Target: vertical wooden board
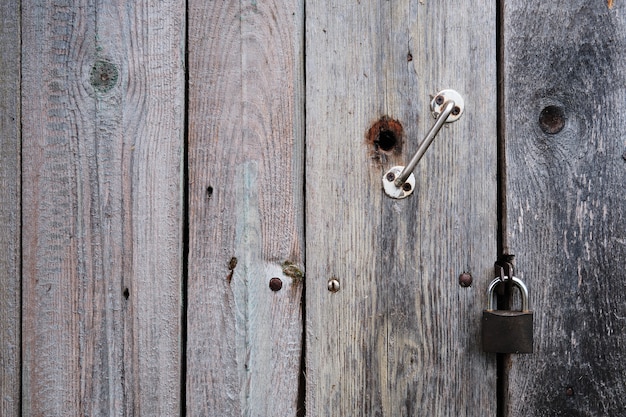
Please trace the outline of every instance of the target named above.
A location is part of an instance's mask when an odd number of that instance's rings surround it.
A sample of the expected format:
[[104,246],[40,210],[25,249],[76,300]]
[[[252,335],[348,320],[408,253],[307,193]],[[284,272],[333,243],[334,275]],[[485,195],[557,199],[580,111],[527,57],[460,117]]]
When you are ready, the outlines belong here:
[[0,415],[10,417],[19,415],[20,403],[20,305],[21,298],[20,259],[20,123],[19,115],[20,107],[20,33],[19,2],[5,2],[0,5],[0,15],[4,17],[0,22],[0,62],[4,68],[0,81]]
[[530,288],[532,308],[535,312],[535,354],[511,357],[506,416],[616,416],[626,414],[626,401],[623,393],[626,370],[624,325],[626,318],[625,273],[621,264],[626,255],[626,198],[623,190],[626,171],[626,125],[623,108],[626,98],[626,9],[621,2],[551,1],[506,1],[504,10],[506,151],[507,165],[507,222],[509,251],[516,255],[517,270]]
[[[213,2],[190,1],[189,8],[189,230],[186,387],[187,416],[235,416],[297,415],[303,332],[301,302],[303,283],[303,88],[303,3],[276,1]],[[274,293],[268,286],[271,278],[282,280],[282,288]]]
[[83,2],[57,1],[23,3],[23,87],[22,91],[23,163],[23,414],[28,415],[178,415],[180,408],[180,353],[182,226],[182,158],[184,115],[184,3],[145,1],[129,5],[124,2]]
[[[496,415],[495,356],[483,354],[480,343],[480,319],[496,253],[496,128],[495,5],[475,1],[459,5],[425,1],[372,2],[311,2],[306,8],[307,150],[306,193],[307,277],[306,311],[307,315],[307,414],[318,416],[335,415]],[[414,195],[404,200],[392,200],[383,194],[381,177],[388,168],[406,163],[434,122],[429,105],[432,96],[445,87],[460,91],[467,105],[461,120],[443,129],[416,169],[417,185]],[[382,119],[384,131],[394,119],[402,125],[402,133],[397,134],[397,145],[387,151],[390,133],[367,135],[370,127]],[[467,289],[459,286],[458,275],[470,271],[475,284]],[[335,293],[328,291],[327,282],[338,279],[341,289]]]

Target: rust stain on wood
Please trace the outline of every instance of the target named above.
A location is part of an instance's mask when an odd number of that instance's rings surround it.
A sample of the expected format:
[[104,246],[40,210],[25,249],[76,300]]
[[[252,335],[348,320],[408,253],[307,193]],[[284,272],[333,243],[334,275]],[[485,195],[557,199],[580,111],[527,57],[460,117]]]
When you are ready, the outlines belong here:
[[367,143],[371,148],[372,159],[384,163],[388,154],[400,154],[402,149],[403,129],[402,124],[398,121],[387,116],[382,116],[379,120],[374,123],[369,129],[366,134]]
[[610,10],[613,6],[613,0],[608,0],[608,7]]

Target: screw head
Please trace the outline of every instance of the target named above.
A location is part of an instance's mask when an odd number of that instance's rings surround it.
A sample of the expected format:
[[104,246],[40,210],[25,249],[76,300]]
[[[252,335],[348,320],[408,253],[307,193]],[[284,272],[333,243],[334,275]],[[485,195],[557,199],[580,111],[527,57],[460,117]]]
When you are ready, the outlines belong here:
[[402,189],[406,192],[411,191],[412,187],[410,183],[406,182],[402,185]]
[[440,95],[435,98],[435,103],[438,105],[442,105],[444,102],[444,97],[441,95]]
[[335,278],[334,278],[328,281],[328,290],[334,293],[340,290],[340,285],[339,281]]
[[459,282],[460,286],[465,287],[469,287],[472,285],[473,279],[471,275],[471,274],[465,272],[459,275]]
[[459,115],[461,111],[460,107],[456,106],[455,106],[452,111],[451,113],[454,117],[455,116]]
[[276,277],[272,278],[271,278],[269,282],[269,288],[273,291],[275,292],[280,290],[281,289],[283,284],[281,279]]
[[386,177],[387,181],[392,182],[395,180],[395,174],[392,172],[388,172],[386,175]]

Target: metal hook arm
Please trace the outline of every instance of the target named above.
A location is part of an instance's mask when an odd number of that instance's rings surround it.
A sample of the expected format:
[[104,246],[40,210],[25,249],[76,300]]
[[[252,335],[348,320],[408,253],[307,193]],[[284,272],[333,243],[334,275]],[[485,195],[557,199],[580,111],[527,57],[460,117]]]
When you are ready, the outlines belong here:
[[444,123],[450,123],[459,119],[463,113],[464,105],[464,101],[461,95],[457,92],[451,89],[447,89],[439,92],[432,100],[430,104],[432,112],[436,120],[434,124],[424,139],[419,143],[417,151],[406,166],[395,166],[386,171],[383,177],[383,187],[384,191],[390,198],[401,199],[405,198],[411,194],[415,188],[415,176],[412,172],[440,130]]
[[443,109],[435,123],[426,136],[419,145],[415,154],[396,179],[395,179],[394,183],[396,187],[402,187],[417,165],[436,136],[451,114],[455,107],[455,102],[452,100],[448,100],[443,105]]

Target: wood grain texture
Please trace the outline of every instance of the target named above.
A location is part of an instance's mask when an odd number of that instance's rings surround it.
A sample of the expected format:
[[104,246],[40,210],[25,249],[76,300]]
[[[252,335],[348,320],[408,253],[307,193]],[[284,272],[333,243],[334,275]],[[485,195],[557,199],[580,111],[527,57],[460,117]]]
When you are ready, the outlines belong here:
[[[496,356],[483,354],[480,343],[480,316],[486,302],[485,289],[492,276],[492,266],[496,256],[496,135],[495,6],[486,2],[472,1],[461,4],[427,1],[395,1],[341,2],[319,1],[306,5],[307,148],[306,195],[307,275],[306,300],[307,324],[307,414],[314,416],[362,415],[375,416],[487,416],[496,414]],[[417,185],[414,195],[405,200],[393,201],[383,194],[381,178],[388,167],[406,163],[434,122],[429,109],[430,96],[445,88],[454,88],[465,97],[466,109],[462,118],[442,131],[416,169]],[[365,139],[368,128],[383,116],[398,120],[404,128],[399,149],[383,152]],[[474,275],[473,287],[460,288],[457,276],[466,270]],[[338,293],[328,292],[327,280],[337,278],[342,286]]]
[[20,412],[20,370],[21,366],[20,341],[21,334],[20,323],[21,296],[20,259],[20,147],[20,29],[19,2],[2,2],[0,6],[0,40],[0,61],[4,66],[0,80],[0,415],[8,417],[18,416]]
[[25,162],[23,169],[23,415],[68,416],[178,415],[181,406],[180,395],[182,164],[184,113],[184,38],[185,6],[183,1],[109,1],[87,2],[59,0],[50,2],[32,1],[22,3],[23,41],[23,154]]
[[[626,100],[626,24],[624,4],[616,1],[611,9],[606,2],[589,2],[584,0],[547,2],[545,1],[505,1],[505,94],[508,224],[508,250],[515,254],[519,274],[530,287],[532,308],[535,312],[535,354],[512,356],[506,416],[617,416],[626,414],[626,400],[623,394],[626,372],[624,323],[626,319],[625,270],[621,265],[626,257],[626,196],[623,191],[626,174],[626,125],[623,107]],[[540,113],[550,106],[553,114],[563,112],[563,129],[557,133],[545,133],[540,124]],[[559,127],[557,117],[551,122],[547,118],[547,127]]]
[[[186,397],[188,416],[297,416],[303,332],[301,301],[303,285],[303,134],[304,130],[303,33],[303,2],[268,1],[210,2],[191,0],[189,6],[189,228]],[[283,285],[281,291],[273,292],[268,285],[272,277],[281,278]]]

